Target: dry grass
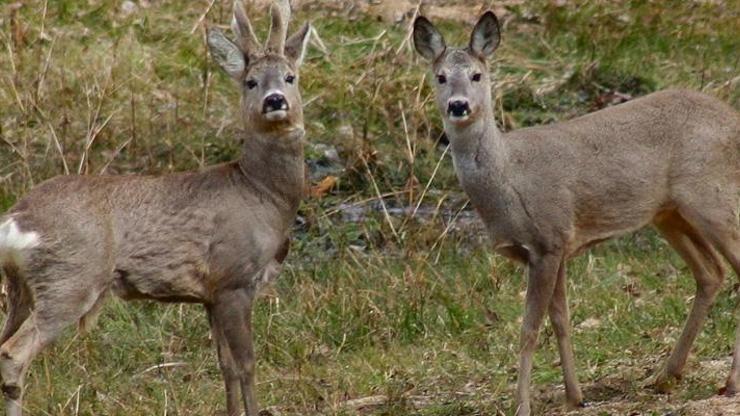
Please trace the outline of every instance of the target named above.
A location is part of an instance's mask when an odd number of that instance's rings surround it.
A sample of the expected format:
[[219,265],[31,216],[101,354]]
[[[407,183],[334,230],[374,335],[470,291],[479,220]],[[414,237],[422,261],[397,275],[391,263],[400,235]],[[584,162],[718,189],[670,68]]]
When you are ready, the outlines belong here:
[[[410,51],[407,26],[417,7],[400,2],[304,1],[296,18],[313,20],[318,31],[302,75],[309,145],[307,155],[315,184],[331,174],[339,180],[325,196],[304,202],[288,270],[258,305],[256,319],[261,401],[273,414],[476,415],[510,414],[523,283],[520,270],[486,250],[453,173],[444,145],[437,144],[442,131],[423,64]],[[201,22],[227,25],[230,1],[137,1],[130,10],[115,0],[34,0],[0,4],[0,212],[35,184],[60,173],[158,173],[197,168],[234,158],[240,147],[235,139],[237,91],[207,58]],[[738,4],[728,1],[578,1],[496,1],[497,12],[505,17],[504,42],[492,66],[500,124],[509,129],[568,118],[632,96],[667,87],[684,87],[706,91],[739,107],[737,37]],[[694,289],[687,269],[656,235],[649,231],[602,246],[574,262],[569,286],[579,374],[596,406],[582,414],[703,414],[713,414],[702,405],[734,408],[735,402],[711,398],[726,373],[738,294],[725,289],[697,345],[687,379],[672,396],[658,396],[643,387],[677,337]],[[36,361],[29,375],[28,413],[41,415],[116,414],[212,415],[223,408],[222,385],[201,309],[196,306],[110,303],[95,331],[83,340],[70,333]],[[536,363],[539,414],[563,414],[557,353],[550,328],[545,328]],[[455,42],[464,42],[468,29],[460,22],[473,20],[479,5],[457,4],[442,26]],[[443,15],[452,2],[433,2],[434,12]],[[336,149],[340,163],[328,161],[326,150]],[[702,368],[704,362],[721,363],[715,372]],[[361,213],[362,221],[350,221],[353,209]]]

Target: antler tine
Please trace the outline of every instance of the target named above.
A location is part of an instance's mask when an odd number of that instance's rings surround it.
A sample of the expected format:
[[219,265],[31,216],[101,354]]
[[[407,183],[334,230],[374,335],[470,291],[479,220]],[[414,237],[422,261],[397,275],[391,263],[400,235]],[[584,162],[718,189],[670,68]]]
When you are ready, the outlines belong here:
[[284,49],[291,12],[289,0],[275,0],[271,8],[271,27],[266,47],[267,51],[280,54],[284,54]]
[[234,10],[231,25],[233,31],[237,37],[237,41],[242,51],[246,54],[253,54],[258,52],[262,48],[253,30],[250,22],[247,16],[242,0],[234,0]]

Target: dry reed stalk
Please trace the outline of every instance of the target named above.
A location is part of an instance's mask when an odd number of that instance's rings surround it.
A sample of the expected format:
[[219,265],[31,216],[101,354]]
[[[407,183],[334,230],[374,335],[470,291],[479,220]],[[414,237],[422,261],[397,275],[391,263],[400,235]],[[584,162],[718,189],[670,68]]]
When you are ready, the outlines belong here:
[[384,200],[376,182],[375,178],[370,169],[364,156],[365,155],[360,155],[363,164],[370,179],[377,197],[381,204],[385,219],[398,243],[400,243],[400,239],[388,211]]
[[206,8],[199,17],[194,24],[190,32],[191,35],[194,34],[198,27],[202,26],[202,25],[204,21],[214,4],[215,4],[216,0],[211,0],[207,7]]

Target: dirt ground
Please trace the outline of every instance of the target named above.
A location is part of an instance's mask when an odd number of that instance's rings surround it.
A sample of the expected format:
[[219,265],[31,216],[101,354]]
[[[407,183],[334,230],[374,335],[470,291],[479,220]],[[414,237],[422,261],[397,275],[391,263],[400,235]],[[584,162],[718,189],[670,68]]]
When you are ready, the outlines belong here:
[[[656,393],[650,386],[654,370],[659,363],[642,366],[638,364],[632,363],[616,371],[611,375],[595,383],[582,385],[584,394],[589,402],[586,408],[572,411],[548,412],[549,416],[591,416],[618,415],[641,416],[645,415],[678,416],[740,416],[740,395],[729,397],[717,395],[694,401],[683,401],[676,397]],[[692,365],[688,363],[684,375],[688,378],[699,378],[703,380],[713,380],[724,381],[732,360],[728,357],[721,360],[698,362]],[[565,389],[561,388],[547,392],[540,390],[537,400],[555,403],[562,402]]]

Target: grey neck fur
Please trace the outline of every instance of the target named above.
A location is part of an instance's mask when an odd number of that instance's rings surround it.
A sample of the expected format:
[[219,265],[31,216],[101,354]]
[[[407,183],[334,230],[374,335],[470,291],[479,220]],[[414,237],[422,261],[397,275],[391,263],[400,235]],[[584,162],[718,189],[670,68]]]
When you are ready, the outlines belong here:
[[303,195],[304,185],[304,170],[303,129],[297,128],[288,133],[276,132],[269,134],[245,131],[242,155],[237,163],[247,182],[251,183],[259,192],[261,197],[275,204],[278,209],[290,211],[296,211]]
[[496,183],[501,184],[506,181],[506,168],[508,153],[503,139],[503,135],[496,125],[493,108],[490,97],[488,97],[481,110],[482,116],[469,125],[459,126],[449,123],[445,119],[445,130],[449,136],[452,152],[458,171],[458,176],[462,177],[465,172],[461,170],[463,163],[468,167],[471,163],[477,168],[484,166],[489,173],[493,175]]

